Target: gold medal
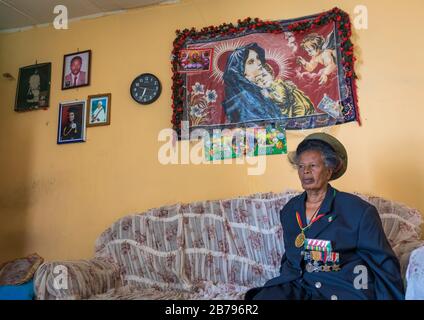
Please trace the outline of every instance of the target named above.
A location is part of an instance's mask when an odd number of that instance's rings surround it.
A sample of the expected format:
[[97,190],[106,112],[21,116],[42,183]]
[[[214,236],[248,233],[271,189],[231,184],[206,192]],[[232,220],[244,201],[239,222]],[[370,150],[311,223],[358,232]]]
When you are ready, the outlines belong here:
[[335,263],[332,267],[332,271],[340,271],[341,270],[340,265],[336,264]]
[[330,272],[332,268],[330,268],[332,267],[328,265],[324,265],[322,266],[323,270],[322,271],[326,272]]
[[313,251],[311,252],[312,258],[315,261],[319,261],[323,260],[321,258],[321,252],[317,251]]
[[305,239],[305,235],[304,235],[303,231],[299,234],[298,234],[295,240],[295,246],[298,248],[302,247],[304,244]]

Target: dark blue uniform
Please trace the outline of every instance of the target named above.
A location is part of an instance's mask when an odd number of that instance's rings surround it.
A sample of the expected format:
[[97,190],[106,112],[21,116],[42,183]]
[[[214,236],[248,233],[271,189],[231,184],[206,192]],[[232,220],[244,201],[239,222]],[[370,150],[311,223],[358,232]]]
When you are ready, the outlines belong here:
[[296,219],[296,212],[299,212],[304,226],[306,225],[305,204],[306,192],[290,200],[280,212],[280,217],[284,232],[284,240],[285,252],[282,259],[279,276],[270,280],[263,287],[250,289],[246,294],[245,299],[262,299],[266,300],[279,299],[345,299],[349,300],[358,299],[404,299],[404,292],[399,263],[385,235],[377,209],[372,205],[356,196],[348,193],[340,192],[328,185],[328,189],[319,213],[324,215],[305,231],[305,238],[327,240],[331,241],[333,251],[339,253],[340,261],[340,270],[327,272],[309,272],[305,270],[305,262],[302,253],[304,247],[298,248],[294,245],[296,236],[301,232]]

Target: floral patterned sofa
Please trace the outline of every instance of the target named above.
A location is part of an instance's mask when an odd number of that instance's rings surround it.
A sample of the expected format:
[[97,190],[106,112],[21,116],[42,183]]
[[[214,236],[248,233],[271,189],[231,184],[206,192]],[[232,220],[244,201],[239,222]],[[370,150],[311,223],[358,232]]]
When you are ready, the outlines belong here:
[[[290,190],[282,193],[265,193],[230,199],[178,204],[152,209],[146,212],[123,217],[102,233],[95,243],[95,257],[89,260],[44,262],[39,268],[34,278],[36,299],[243,299],[245,293],[249,288],[261,285],[278,274],[281,259],[284,249],[282,238],[283,232],[279,220],[279,212],[288,200],[300,192]],[[411,251],[424,245],[421,236],[422,215],[416,210],[394,202],[380,198],[358,194],[362,198],[376,206],[379,211],[387,237],[400,261],[403,275],[405,276]],[[58,281],[58,275],[66,271],[66,283]]]

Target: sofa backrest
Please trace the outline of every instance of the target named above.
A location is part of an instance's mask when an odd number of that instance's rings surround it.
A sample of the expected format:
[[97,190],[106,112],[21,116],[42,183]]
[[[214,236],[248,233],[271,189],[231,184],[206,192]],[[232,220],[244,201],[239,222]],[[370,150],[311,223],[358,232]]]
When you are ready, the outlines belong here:
[[[188,204],[178,204],[152,209],[144,213],[127,216],[117,221],[98,238],[96,244],[96,256],[114,260],[120,267],[126,282],[137,287],[156,287],[160,289],[170,288],[182,290],[189,289],[203,281],[211,281],[215,283],[231,283],[243,286],[260,286],[269,279],[278,275],[281,258],[284,252],[283,233],[279,219],[279,211],[290,199],[300,193],[295,191],[288,191],[278,194],[266,193],[231,199],[195,202]],[[419,226],[422,218],[419,212],[402,205],[376,197],[369,197],[357,194],[376,206],[380,213],[386,234],[399,257],[408,257],[411,250],[420,244]]]
[[386,236],[399,260],[400,261],[402,276],[405,277],[405,275],[409,260],[409,256],[414,249],[424,245],[424,240],[423,242],[421,228],[423,221],[423,215],[417,210],[400,203],[380,197],[366,195],[358,193],[355,194],[376,207],[379,213]]

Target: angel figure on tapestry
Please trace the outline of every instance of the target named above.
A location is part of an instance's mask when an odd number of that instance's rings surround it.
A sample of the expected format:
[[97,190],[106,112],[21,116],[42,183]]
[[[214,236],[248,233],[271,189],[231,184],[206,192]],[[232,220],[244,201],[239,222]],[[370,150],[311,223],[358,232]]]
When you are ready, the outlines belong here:
[[302,40],[300,45],[310,57],[309,62],[301,56],[297,57],[296,61],[307,73],[313,73],[319,66],[323,67],[316,73],[319,77],[319,86],[327,83],[329,76],[336,73],[337,68],[336,61],[335,43],[334,30],[325,38],[324,36],[317,33],[312,33],[308,35]]

